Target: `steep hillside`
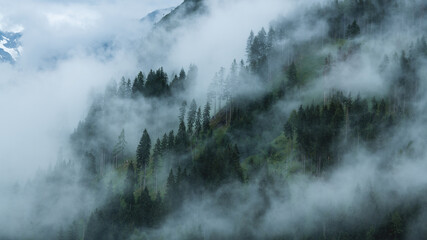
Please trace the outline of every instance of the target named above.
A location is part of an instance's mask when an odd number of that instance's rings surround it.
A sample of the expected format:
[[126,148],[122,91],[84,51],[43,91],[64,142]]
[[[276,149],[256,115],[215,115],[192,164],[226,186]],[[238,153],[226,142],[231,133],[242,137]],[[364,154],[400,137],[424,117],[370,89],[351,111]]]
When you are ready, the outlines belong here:
[[162,27],[166,29],[172,29],[178,26],[179,26],[179,22],[185,19],[191,19],[196,17],[206,12],[208,10],[207,9],[204,4],[204,0],[185,0],[185,1],[168,14],[161,19],[157,24],[160,27]]

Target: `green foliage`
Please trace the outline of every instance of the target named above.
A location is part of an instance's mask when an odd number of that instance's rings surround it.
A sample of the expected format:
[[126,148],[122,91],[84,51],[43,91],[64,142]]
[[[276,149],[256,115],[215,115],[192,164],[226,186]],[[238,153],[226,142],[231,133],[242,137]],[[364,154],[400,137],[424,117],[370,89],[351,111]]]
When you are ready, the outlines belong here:
[[157,97],[168,96],[170,93],[168,82],[168,78],[167,74],[163,71],[163,68],[159,68],[155,73],[152,69],[149,73],[145,84],[145,96],[150,97]]
[[186,88],[187,82],[187,77],[185,72],[184,69],[181,69],[179,76],[179,77],[175,75],[175,76],[170,85],[171,89],[173,93],[179,93],[183,92]]
[[202,123],[201,108],[199,107],[197,111],[197,113],[195,123],[195,134],[196,136],[200,136],[200,135],[202,131]]
[[296,66],[294,62],[292,62],[287,72],[288,84],[288,88],[293,89],[299,86],[299,82],[298,80]]
[[143,95],[144,93],[145,77],[141,71],[140,71],[137,76],[134,80],[132,87],[132,97],[136,98]]
[[138,145],[136,154],[137,166],[139,170],[143,169],[144,171],[144,181],[143,183],[145,188],[146,178],[146,170],[149,160],[150,156],[151,144],[151,140],[149,135],[146,129],[145,129]]
[[[166,216],[179,209],[187,198],[193,196],[197,197],[205,192],[214,191],[225,184],[233,182],[244,182],[261,175],[260,192],[264,191],[273,180],[291,177],[294,173],[317,174],[340,160],[343,148],[357,147],[361,144],[366,144],[368,149],[380,148],[381,140],[390,129],[401,112],[407,112],[407,104],[416,94],[417,82],[414,55],[403,52],[398,60],[400,70],[393,79],[391,94],[380,100],[345,97],[340,92],[326,95],[323,103],[306,104],[319,96],[302,96],[303,105],[293,111],[287,121],[277,124],[269,116],[278,116],[282,122],[284,117],[273,107],[277,101],[288,98],[287,90],[299,88],[322,73],[327,74],[333,65],[331,57],[322,56],[311,53],[321,45],[317,40],[295,45],[294,56],[277,64],[280,69],[272,73],[271,55],[276,40],[286,35],[281,27],[271,27],[267,35],[263,28],[256,36],[251,32],[247,42],[248,66],[242,61],[238,70],[237,61],[233,61],[230,71],[229,79],[247,79],[250,71],[265,80],[273,79],[275,86],[259,96],[244,97],[227,102],[225,107],[211,114],[211,101],[207,102],[202,111],[193,99],[186,113],[186,104],[181,106],[177,135],[172,131],[156,140],[151,158],[152,167],[145,171],[150,160],[151,140],[146,129],[141,137],[136,154],[136,166],[132,161],[119,167],[114,171],[126,173],[124,187],[110,193],[107,203],[88,217],[86,239],[125,239],[137,227],[148,231],[160,225]],[[344,28],[345,24],[357,18],[360,24],[373,21],[376,10],[370,7],[380,4],[367,1],[351,1],[345,0],[320,7],[319,13],[326,15],[331,38],[327,44],[332,48],[346,47],[354,41],[343,39],[356,37],[361,31],[356,21]],[[179,76],[175,76],[169,87],[167,74],[161,68],[156,71],[151,70],[146,80],[141,71],[130,88],[130,81],[123,78],[117,91],[118,97],[129,98],[129,88],[133,97],[170,97],[173,101],[177,100],[171,93],[182,93],[197,76],[197,68],[192,64],[187,75],[182,68]],[[334,239],[403,239],[407,219],[404,213],[397,210],[377,225],[365,226],[355,229],[347,229],[338,223],[322,222],[322,226],[331,229],[323,238]],[[81,153],[89,153],[84,159],[92,176],[97,176],[96,154],[85,144],[96,139],[99,131],[95,121],[102,116],[102,105],[93,105],[87,118],[73,135],[73,143],[81,148]],[[114,157],[123,154],[126,144],[123,130],[113,152]],[[266,142],[264,134],[270,125],[275,125],[279,131],[265,133],[272,137]],[[144,168],[144,187],[138,186],[138,176]],[[308,240],[319,238],[319,232],[312,233],[304,234]],[[420,52],[427,52],[425,40],[418,43]],[[170,170],[169,175],[163,172],[162,181],[158,181],[158,172]],[[232,92],[223,92],[221,97],[231,98]],[[169,161],[170,165],[160,166],[160,162]],[[261,124],[257,124],[260,117],[267,119]],[[66,234],[63,230],[59,237],[64,238]],[[155,178],[155,190],[151,185]],[[285,73],[284,66],[289,66]],[[260,139],[266,143],[260,144]],[[146,177],[149,184],[145,184]]]
[[[268,36],[264,28],[262,28],[255,37],[252,31],[251,31],[250,35],[247,41],[247,46],[246,48],[248,60],[247,61],[249,65],[252,72],[261,76],[266,76],[268,71],[268,53],[271,47],[271,43],[269,41],[274,36]],[[273,34],[273,32],[271,31],[268,33]]]
[[[363,100],[358,96],[354,101],[349,97],[345,97],[339,92],[332,96],[327,105],[312,105],[304,107],[301,105],[298,110],[293,112],[284,126],[284,132],[290,141],[296,135],[297,147],[300,153],[300,159],[305,160],[310,159],[315,165],[318,172],[324,167],[333,164],[339,152],[335,144],[338,137],[344,138],[346,144],[350,145],[359,143],[361,139],[364,141],[373,141],[379,137],[381,133],[385,133],[387,128],[391,127],[392,122],[384,121],[393,117],[386,111],[386,103],[383,98],[380,105],[377,104],[375,99],[373,99],[372,109],[369,108],[367,100]],[[375,143],[370,146],[375,147]]]
[[192,177],[201,184],[210,188],[216,188],[225,182],[237,180],[239,181],[243,181],[243,171],[240,165],[240,155],[237,146],[232,144],[226,135],[225,135],[217,141],[209,139],[200,155],[195,161],[195,165],[191,173]]
[[210,112],[210,104],[211,103],[207,102],[204,108],[202,120],[202,128],[204,133],[209,133],[211,129],[210,126],[210,119],[211,121]]
[[[187,130],[189,135],[191,136],[193,133],[193,128],[196,121],[197,109],[197,105],[194,99],[193,99],[190,106],[187,117]],[[199,120],[200,122],[200,119]]]
[[128,166],[126,176],[125,183],[125,187],[123,193],[124,200],[128,207],[131,208],[134,203],[134,193],[135,187],[137,184],[137,172],[134,166],[133,162],[130,162]]
[[189,137],[188,137],[185,125],[183,121],[181,121],[179,127],[178,132],[175,138],[175,146],[174,146],[177,153],[185,153],[189,145]]
[[125,137],[125,132],[123,128],[121,132],[121,133],[118,137],[118,141],[114,147],[113,152],[113,156],[115,163],[114,162],[115,167],[117,167],[119,163],[123,161],[125,157],[126,150],[127,144]]
[[346,38],[353,38],[360,34],[360,28],[355,19],[353,22],[353,23],[348,25],[346,31]]
[[148,163],[150,155],[151,144],[151,140],[149,135],[146,129],[144,129],[143,134],[138,145],[136,154],[137,158],[137,165],[138,169],[140,169],[145,168]]

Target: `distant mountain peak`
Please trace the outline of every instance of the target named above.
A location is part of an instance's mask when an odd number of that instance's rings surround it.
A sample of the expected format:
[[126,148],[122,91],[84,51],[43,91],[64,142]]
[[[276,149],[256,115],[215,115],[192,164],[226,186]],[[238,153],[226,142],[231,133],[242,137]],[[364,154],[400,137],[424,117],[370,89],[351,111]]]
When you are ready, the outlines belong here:
[[15,63],[18,57],[21,55],[22,51],[22,47],[20,41],[20,39],[22,35],[22,33],[18,32],[12,32],[0,31],[0,62],[4,62]]
[[168,14],[163,17],[157,24],[159,26],[165,27],[167,29],[171,29],[175,28],[179,24],[176,22],[185,18],[187,19],[204,13],[207,11],[207,6],[203,3],[206,1],[202,0],[184,0],[184,2],[174,9]]

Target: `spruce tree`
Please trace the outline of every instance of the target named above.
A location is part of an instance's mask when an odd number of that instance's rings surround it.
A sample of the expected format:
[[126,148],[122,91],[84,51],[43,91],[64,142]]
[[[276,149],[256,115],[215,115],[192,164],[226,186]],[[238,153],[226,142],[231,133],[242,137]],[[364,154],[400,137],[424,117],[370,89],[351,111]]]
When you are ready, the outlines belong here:
[[146,129],[145,129],[141,138],[138,146],[136,156],[137,154],[137,166],[139,170],[144,170],[144,181],[143,183],[145,188],[146,172],[146,167],[148,163],[150,155],[151,144],[151,140],[149,135]]
[[171,83],[171,87],[173,92],[175,93],[179,93],[185,90],[187,77],[185,72],[183,68],[182,68],[179,74],[179,77],[175,75],[175,76],[172,82]]
[[160,139],[157,139],[157,140],[154,146],[153,153],[153,159],[152,157],[153,163],[153,169],[155,176],[155,190],[157,193],[157,174],[160,163],[160,159],[161,159],[162,152],[161,148],[162,148]]
[[293,131],[292,126],[288,120],[284,126],[284,132],[286,137],[290,140],[294,139],[293,138]]
[[119,161],[123,160],[127,143],[125,137],[125,132],[123,128],[121,132],[121,133],[118,137],[118,141],[115,146],[113,151],[114,163],[115,167],[117,167],[119,162]]
[[132,97],[134,97],[134,98],[144,94],[144,76],[142,72],[140,71],[134,81],[132,88]]
[[211,103],[207,102],[204,108],[203,115],[203,124],[202,122],[203,131],[206,133],[208,133],[210,129],[210,104]]
[[346,38],[353,38],[358,35],[360,34],[360,28],[355,19],[352,24],[347,25],[346,36]]
[[127,83],[124,77],[122,77],[120,81],[119,87],[118,90],[118,96],[121,98],[125,98],[127,94]]
[[182,120],[183,122],[185,118],[186,110],[187,102],[185,101],[183,101],[179,110],[180,112],[179,119],[180,123]]
[[188,145],[188,138],[184,122],[182,121],[181,120],[179,127],[178,132],[175,139],[175,148],[178,153],[184,153]]
[[247,58],[247,62],[250,63],[252,62],[254,57],[253,56],[252,49],[252,45],[254,41],[254,33],[255,32],[251,31],[249,36],[247,40],[246,49]]
[[194,99],[193,99],[190,106],[187,117],[187,130],[190,136],[193,134],[193,130],[194,124],[196,120],[197,109],[197,105]]
[[202,130],[202,119],[201,108],[199,107],[197,111],[197,113],[195,123],[195,135],[198,136],[199,136]]
[[161,143],[161,149],[162,153],[165,153],[168,149],[168,137],[166,133],[165,133],[162,138]]
[[126,98],[130,98],[132,96],[132,92],[131,81],[132,80],[128,79],[126,84],[125,95]]
[[170,150],[174,148],[175,144],[175,137],[174,132],[172,129],[169,133],[168,138],[168,147]]
[[139,96],[138,85],[138,80],[136,77],[133,82],[131,92],[132,90],[132,97],[135,98]]
[[124,195],[124,200],[130,209],[134,203],[134,197],[133,192],[134,194],[134,189],[137,183],[137,175],[134,166],[133,162],[131,161],[128,166],[126,174],[125,184]]
[[172,210],[176,205],[176,197],[177,199],[176,182],[175,178],[172,168],[169,173],[169,175],[167,179],[165,199],[165,204],[168,210]]
[[298,87],[298,82],[296,66],[294,62],[292,62],[287,73],[288,83],[288,87],[292,89],[293,88]]

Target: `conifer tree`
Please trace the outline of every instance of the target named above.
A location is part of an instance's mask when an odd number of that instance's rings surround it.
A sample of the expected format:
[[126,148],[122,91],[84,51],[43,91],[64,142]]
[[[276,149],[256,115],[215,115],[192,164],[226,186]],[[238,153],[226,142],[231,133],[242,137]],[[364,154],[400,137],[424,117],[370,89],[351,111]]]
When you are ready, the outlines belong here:
[[138,221],[139,225],[145,227],[152,227],[154,214],[153,209],[153,202],[149,194],[147,187],[144,187],[144,188],[138,200]]
[[134,194],[133,196],[135,186],[137,183],[137,175],[134,166],[133,162],[131,161],[128,166],[126,174],[125,184],[124,195],[124,199],[128,207],[132,208],[132,206],[134,202]]
[[165,203],[168,209],[171,210],[176,206],[176,197],[177,199],[176,182],[175,177],[172,169],[171,169],[168,176],[167,181],[166,188]]
[[147,77],[147,79],[145,85],[145,90],[146,96],[153,97],[157,97],[164,96],[168,95],[169,91],[169,86],[167,82],[168,80],[167,74],[163,71],[162,67],[155,72],[151,69]]
[[168,137],[166,133],[165,133],[162,138],[161,143],[161,148],[162,154],[166,152],[168,149]]
[[179,93],[185,90],[187,77],[185,72],[183,68],[182,68],[179,74],[179,77],[175,75],[175,76],[171,83],[171,87],[173,92],[175,93]]
[[288,83],[288,87],[292,89],[293,88],[298,87],[298,82],[296,66],[294,62],[292,62],[287,73]]
[[118,166],[118,162],[122,160],[124,157],[125,151],[127,144],[125,137],[125,132],[123,128],[121,132],[121,133],[118,137],[118,141],[115,146],[113,152],[114,159],[115,163],[114,163],[116,168]]
[[146,174],[146,167],[148,163],[150,155],[151,144],[151,140],[149,135],[146,129],[145,129],[141,138],[138,146],[136,156],[137,154],[137,165],[138,169],[142,170],[143,168],[144,172],[144,179],[143,183],[145,188]]
[[207,133],[209,132],[210,128],[210,104],[211,103],[207,102],[204,108],[203,115],[203,120],[202,127],[204,132]]
[[355,19],[353,22],[353,23],[348,25],[346,31],[346,38],[352,38],[360,34],[360,28]]
[[136,77],[133,82],[131,92],[132,90],[132,97],[135,98],[139,95],[138,88],[138,81]]
[[131,81],[132,80],[128,79],[126,84],[125,95],[126,98],[130,98],[132,96],[132,92]]
[[254,41],[254,33],[255,32],[251,31],[249,36],[247,40],[246,48],[247,60],[248,58],[247,62],[250,64],[253,60],[252,47],[252,45]]
[[127,94],[127,83],[124,77],[122,77],[120,81],[119,87],[118,90],[118,96],[121,98],[125,98]]
[[174,132],[172,129],[169,133],[168,138],[168,147],[171,151],[174,148],[175,144],[175,137]]
[[162,157],[162,152],[161,148],[162,148],[160,139],[157,139],[157,140],[154,146],[153,153],[153,159],[152,157],[153,163],[153,169],[155,176],[155,190],[157,193],[157,174],[160,163],[161,155]]
[[202,119],[201,108],[199,107],[197,111],[197,113],[195,123],[195,134],[196,136],[200,136],[200,134],[202,130]]
[[293,131],[292,126],[289,121],[287,121],[284,127],[284,132],[286,137],[290,140],[294,139],[293,138]]
[[193,99],[190,105],[189,112],[188,110],[187,123],[187,130],[190,136],[193,134],[193,130],[194,124],[196,120],[197,109],[197,105],[194,99]]
[[185,118],[186,110],[187,102],[185,101],[183,101],[179,110],[180,112],[179,119],[180,123],[181,121],[183,122]]
[[184,153],[188,145],[188,138],[184,122],[182,121],[181,120],[179,127],[178,132],[175,139],[175,148],[178,153]]
[[141,95],[143,95],[144,91],[144,76],[142,72],[140,71],[134,81],[132,88],[132,97],[137,97]]

